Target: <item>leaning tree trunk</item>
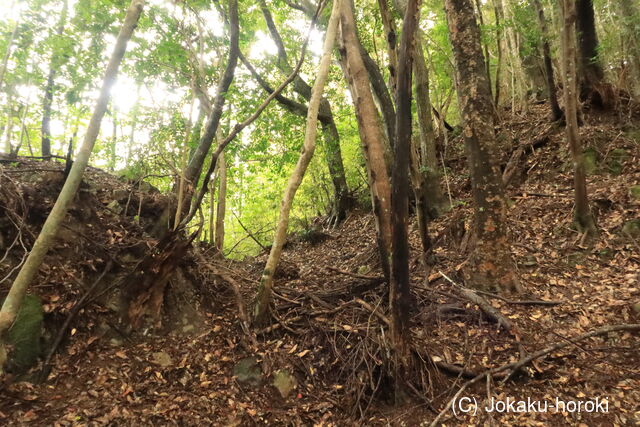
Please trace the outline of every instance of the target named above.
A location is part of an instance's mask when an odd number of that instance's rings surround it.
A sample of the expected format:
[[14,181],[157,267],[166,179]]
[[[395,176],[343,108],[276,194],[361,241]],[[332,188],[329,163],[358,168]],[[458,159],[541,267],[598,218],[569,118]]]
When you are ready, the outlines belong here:
[[483,65],[481,48],[479,39],[480,35],[471,0],[446,0],[445,5],[448,21],[449,33],[453,49],[456,68],[456,83],[463,124],[463,134],[468,158],[474,202],[476,245],[469,267],[465,270],[466,279],[473,287],[485,289],[497,289],[503,291],[518,291],[519,287],[515,266],[511,256],[510,242],[507,227],[507,206],[499,168],[495,162],[495,139],[490,90]]
[[595,18],[595,13],[592,0],[575,0],[574,7],[576,11],[574,16],[575,28],[578,34],[578,42],[579,62],[580,98],[584,100],[588,99],[597,106],[604,107],[608,104],[608,100],[604,98],[602,91],[602,84],[604,80],[604,71],[598,56],[599,43],[596,29]]
[[126,50],[129,41],[136,27],[144,5],[144,0],[133,0],[126,14],[123,25],[117,38],[115,47],[106,69],[101,90],[86,132],[83,144],[80,149],[66,181],[29,254],[12,285],[0,311],[0,371],[6,360],[6,345],[5,336],[14,321],[28,287],[35,277],[52,243],[82,180],[83,173],[89,161],[90,156],[99,132],[102,119],[106,111],[110,96],[110,90],[115,82],[119,67]]
[[[51,140],[50,125],[52,109],[53,94],[55,77],[63,59],[58,49],[54,47],[50,61],[48,75],[44,93],[41,130],[41,152],[42,156],[47,157],[51,156]],[[63,34],[68,12],[68,1],[64,0],[63,6],[56,30],[56,35],[59,39]]]
[[337,30],[339,13],[341,0],[334,0],[333,6],[325,37],[322,57],[318,67],[317,76],[313,86],[309,103],[304,141],[302,151],[294,170],[290,178],[281,203],[280,213],[272,247],[262,275],[254,307],[254,323],[263,325],[268,319],[274,276],[286,238],[290,212],[296,192],[302,181],[315,150],[315,141],[317,132],[318,114],[325,84],[328,76]]
[[391,318],[390,332],[394,350],[396,391],[405,388],[410,362],[410,331],[409,326],[411,303],[409,268],[408,221],[409,187],[410,189],[409,176],[412,128],[412,74],[414,42],[419,15],[418,0],[409,0],[406,8],[399,52],[396,99],[396,140],[394,146],[394,163],[392,179],[392,228],[391,283],[389,295]]
[[575,205],[574,218],[578,229],[582,232],[593,235],[597,232],[595,222],[590,209],[588,201],[585,166],[579,134],[578,125],[577,96],[576,47],[576,40],[573,28],[576,17],[575,0],[562,0],[562,14],[563,20],[561,45],[562,51],[564,95],[566,122],[566,134],[573,160],[574,170]]
[[[0,66],[0,90],[2,89],[4,81],[4,76],[6,72],[7,67],[9,58],[11,57],[11,53],[13,46],[17,33],[20,22],[19,19],[14,25],[14,27],[11,33],[8,41],[6,46],[6,50],[4,55],[2,64]],[[13,3],[10,9],[13,9]]]
[[343,70],[348,82],[355,109],[368,175],[374,215],[376,220],[377,235],[381,266],[386,278],[390,280],[390,271],[389,258],[391,251],[391,192],[389,176],[385,159],[384,135],[373,97],[367,71],[361,55],[360,46],[357,36],[352,7],[349,1],[343,1],[341,9],[341,34],[342,38],[340,49]]
[[551,52],[549,40],[549,33],[543,7],[540,0],[533,0],[534,5],[537,13],[539,26],[542,40],[542,48],[546,78],[547,89],[549,97],[549,101],[552,112],[552,120],[556,121],[562,118],[563,113],[559,105],[558,99],[551,56]]
[[[345,218],[348,211],[352,206],[352,200],[348,189],[340,144],[340,139],[330,102],[324,97],[320,102],[319,113],[324,136],[325,159],[332,181],[334,192],[333,214],[336,223],[341,221]],[[286,49],[270,12],[265,1],[261,0],[259,3],[270,33],[278,49],[278,66],[284,73],[290,73],[293,69],[289,61]],[[293,90],[309,102],[312,94],[312,87],[299,75],[295,77]],[[300,107],[293,111],[288,107],[292,112],[300,113]],[[282,103],[282,96],[277,100]]]

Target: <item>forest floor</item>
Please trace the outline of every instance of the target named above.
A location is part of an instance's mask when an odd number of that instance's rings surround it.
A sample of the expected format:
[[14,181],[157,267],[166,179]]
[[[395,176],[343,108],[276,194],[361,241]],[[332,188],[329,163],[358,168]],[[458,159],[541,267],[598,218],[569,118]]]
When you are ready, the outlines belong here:
[[[267,254],[240,263],[212,258],[210,248],[197,244],[180,266],[182,278],[198,284],[196,292],[202,295],[200,306],[180,292],[171,305],[193,305],[202,318],[180,321],[169,328],[124,334],[108,300],[98,298],[79,313],[60,352],[52,358],[52,369],[46,383],[7,382],[0,387],[0,423],[46,425],[429,425],[470,375],[514,361],[556,342],[571,344],[529,363],[522,372],[504,383],[498,375],[470,386],[462,396],[477,399],[478,413],[445,413],[444,425],[632,425],[640,423],[640,356],[637,333],[620,332],[572,343],[572,338],[604,326],[640,322],[632,304],[640,302],[640,230],[632,227],[640,217],[640,196],[631,190],[640,184],[640,118],[587,115],[581,133],[591,160],[588,187],[601,235],[587,243],[572,227],[572,168],[562,128],[547,122],[544,106],[532,106],[530,112],[503,120],[499,136],[505,163],[520,143],[528,147],[509,188],[513,253],[524,290],[523,295],[503,298],[484,296],[513,326],[507,331],[456,292],[463,283],[460,271],[468,257],[466,233],[472,213],[464,157],[457,141],[451,141],[447,158],[453,209],[429,226],[435,247],[436,266],[426,273],[419,259],[420,243],[414,226],[411,231],[412,283],[417,305],[412,330],[418,377],[413,382],[422,399],[414,396],[404,405],[393,405],[385,368],[390,352],[385,346],[386,298],[377,259],[373,216],[354,212],[337,228],[291,237],[277,275],[274,325],[258,332],[256,344],[242,332],[231,282],[238,285],[247,303],[253,296]],[[153,241],[144,235],[145,221],[159,212],[163,196],[118,180],[101,171],[90,170],[84,194],[87,199],[72,210],[67,230],[80,220],[84,227],[64,234],[48,259],[33,290],[44,301],[47,321],[58,328],[109,257],[118,258],[118,268],[125,272]],[[1,191],[19,193],[30,207],[41,206],[21,218],[33,225],[42,221],[60,183],[46,174],[60,175],[60,164],[24,160],[0,168]],[[487,396],[550,402],[600,399],[609,403],[607,413],[568,412],[486,413]],[[515,299],[557,302],[553,305],[514,304]],[[20,261],[20,252],[16,246],[8,260]],[[0,278],[13,267],[1,264]],[[115,272],[103,287],[118,280]],[[44,202],[34,202],[48,193]]]

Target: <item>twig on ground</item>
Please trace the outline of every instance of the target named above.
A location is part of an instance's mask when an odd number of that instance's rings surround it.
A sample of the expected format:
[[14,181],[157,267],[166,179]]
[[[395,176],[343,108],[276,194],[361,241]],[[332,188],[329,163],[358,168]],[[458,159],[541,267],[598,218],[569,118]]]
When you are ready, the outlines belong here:
[[429,427],[436,427],[461,394],[470,386],[474,384],[489,375],[495,377],[495,374],[511,370],[511,372],[505,376],[503,382],[512,377],[514,373],[529,363],[554,351],[558,350],[585,339],[606,334],[611,332],[622,331],[640,331],[640,324],[622,324],[620,325],[611,325],[580,335],[574,338],[570,341],[561,342],[553,344],[541,350],[519,360],[515,362],[510,363],[488,370],[477,375],[462,385],[458,391],[431,423]]

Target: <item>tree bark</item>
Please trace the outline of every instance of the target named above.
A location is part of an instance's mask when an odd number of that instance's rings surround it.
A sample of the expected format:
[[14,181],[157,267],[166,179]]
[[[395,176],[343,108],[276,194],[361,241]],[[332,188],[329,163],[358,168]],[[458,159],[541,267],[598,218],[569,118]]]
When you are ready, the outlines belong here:
[[[43,157],[47,157],[51,155],[51,140],[50,125],[54,86],[55,82],[55,77],[60,66],[62,58],[58,51],[54,47],[50,61],[48,75],[44,93],[41,132],[41,153]],[[59,38],[63,34],[68,12],[68,1],[64,0],[63,6],[56,30],[56,36]]]
[[222,152],[218,161],[218,197],[216,215],[214,244],[220,254],[223,254],[225,231],[226,198],[227,188],[227,169],[224,152]]
[[507,207],[499,167],[495,164],[494,130],[491,97],[482,59],[482,52],[479,39],[480,35],[471,0],[445,0],[445,7],[448,20],[449,33],[455,60],[457,90],[463,125],[462,133],[464,137],[470,171],[475,214],[474,218],[476,245],[469,267],[465,272],[466,278],[471,287],[486,289],[497,289],[503,291],[518,291],[519,286],[514,263],[511,257],[510,242],[507,227]]
[[390,280],[390,271],[389,258],[391,251],[391,192],[389,176],[385,159],[384,137],[378,112],[375,106],[368,74],[361,54],[360,45],[357,36],[352,7],[349,1],[343,1],[341,17],[341,41],[340,52],[343,71],[348,82],[357,117],[358,126],[368,174],[374,215],[376,219],[377,235],[381,266],[387,280]]
[[301,154],[285,190],[281,204],[280,213],[273,244],[262,275],[254,307],[254,322],[259,325],[266,323],[268,319],[274,276],[286,238],[290,212],[296,192],[302,182],[305,173],[314,153],[317,130],[318,114],[326,81],[329,71],[337,30],[341,0],[334,0],[332,10],[324,40],[323,53],[317,72],[317,76],[312,89],[310,98],[303,146]]
[[106,111],[110,96],[110,90],[116,79],[119,67],[126,50],[127,45],[136,27],[144,5],[144,0],[133,0],[126,14],[123,25],[116,40],[116,44],[105,73],[101,90],[86,132],[83,144],[71,169],[70,173],[25,262],[12,285],[0,311],[0,370],[6,360],[6,345],[5,336],[14,321],[29,284],[33,281],[51,245],[82,180],[83,173],[89,161],[90,156],[99,132],[102,119]]
[[547,89],[549,97],[549,101],[552,113],[552,120],[556,121],[562,118],[563,114],[558,102],[557,93],[551,56],[551,52],[549,40],[549,33],[543,7],[540,0],[533,0],[534,6],[536,10],[538,18],[538,22],[542,39],[542,50],[543,54],[546,78]]
[[595,23],[595,13],[592,0],[575,0],[576,17],[575,22],[578,40],[580,91],[580,96],[583,100],[593,97],[592,100],[597,105],[604,107],[606,103],[598,91],[604,80],[604,71],[598,56],[598,49],[599,43]]
[[562,0],[562,17],[563,21],[561,46],[562,50],[564,97],[566,121],[566,135],[573,160],[574,172],[575,206],[574,217],[576,225],[579,231],[592,235],[597,234],[596,225],[589,206],[586,183],[586,173],[578,126],[577,91],[576,50],[576,41],[574,27],[576,20],[576,5],[575,0]]
[[[398,63],[397,50],[397,39],[398,35],[395,23],[388,5],[387,0],[378,0],[378,4],[382,20],[384,30],[387,49],[387,53],[389,61],[388,69],[389,71],[389,87],[393,93],[396,93]],[[393,138],[390,134],[389,138]]]
[[392,179],[392,228],[391,283],[389,295],[391,318],[391,336],[395,353],[397,392],[399,387],[404,387],[410,363],[410,333],[409,326],[411,303],[409,267],[408,220],[409,191],[410,185],[409,179],[412,127],[412,78],[415,34],[419,17],[419,0],[409,0],[406,7],[399,52],[396,99],[396,141],[394,145],[394,163]]

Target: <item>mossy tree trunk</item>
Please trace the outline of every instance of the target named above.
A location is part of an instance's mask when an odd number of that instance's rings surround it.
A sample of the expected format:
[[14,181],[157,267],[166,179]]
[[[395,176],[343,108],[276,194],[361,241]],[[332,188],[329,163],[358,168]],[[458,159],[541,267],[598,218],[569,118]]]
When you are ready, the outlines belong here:
[[457,90],[463,125],[463,134],[469,165],[474,203],[474,217],[476,244],[469,266],[465,272],[467,282],[473,287],[485,289],[496,289],[502,291],[519,291],[519,285],[514,262],[511,256],[510,240],[507,228],[507,206],[499,167],[495,162],[495,138],[490,90],[485,71],[480,41],[480,34],[471,0],[446,0],[445,4],[450,38],[453,48],[456,73]]
[[12,285],[0,311],[0,370],[6,360],[5,336],[13,323],[28,287],[35,277],[52,243],[82,180],[83,173],[87,165],[100,129],[101,122],[105,114],[110,97],[110,91],[116,79],[119,67],[126,50],[127,44],[133,33],[143,9],[144,0],[133,0],[126,14],[123,25],[116,40],[116,44],[105,73],[101,90],[88,126],[83,143],[74,162],[68,177],[27,258]]

